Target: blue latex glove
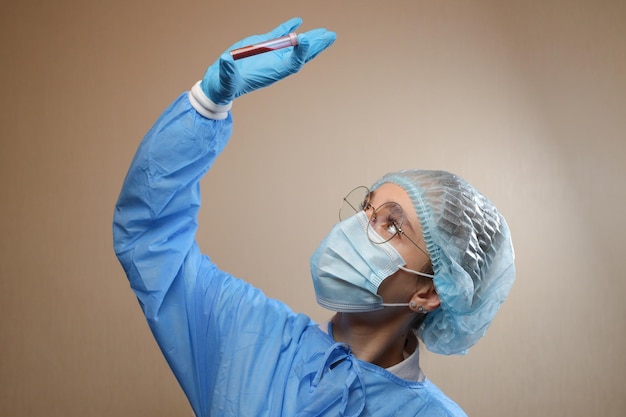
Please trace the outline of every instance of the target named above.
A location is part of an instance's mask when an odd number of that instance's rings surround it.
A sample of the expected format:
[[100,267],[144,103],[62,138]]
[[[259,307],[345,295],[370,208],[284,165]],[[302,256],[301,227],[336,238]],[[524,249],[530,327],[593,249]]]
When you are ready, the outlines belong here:
[[230,103],[233,99],[250,92],[270,85],[290,75],[298,72],[304,64],[332,45],[336,37],[335,33],[324,29],[315,29],[298,35],[298,45],[292,48],[285,48],[234,61],[229,51],[242,47],[284,36],[296,30],[302,24],[302,18],[292,18],[266,34],[250,36],[234,44],[226,51],[207,70],[200,84],[201,89],[208,98],[216,104],[223,105]]

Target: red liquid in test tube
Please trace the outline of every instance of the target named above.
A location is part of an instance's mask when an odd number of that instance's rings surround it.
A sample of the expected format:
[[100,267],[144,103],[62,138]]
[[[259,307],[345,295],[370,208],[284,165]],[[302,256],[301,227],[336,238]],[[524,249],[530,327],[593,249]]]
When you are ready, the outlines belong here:
[[292,32],[288,35],[267,41],[233,50],[230,53],[234,60],[236,60],[259,54],[297,45],[298,41],[297,34]]

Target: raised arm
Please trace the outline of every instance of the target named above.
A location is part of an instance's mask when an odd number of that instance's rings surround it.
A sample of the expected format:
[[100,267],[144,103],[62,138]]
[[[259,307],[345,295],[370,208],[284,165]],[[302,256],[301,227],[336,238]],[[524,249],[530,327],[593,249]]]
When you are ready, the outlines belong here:
[[115,252],[125,271],[158,343],[198,415],[202,415],[202,379],[209,378],[207,360],[202,357],[209,347],[205,335],[198,336],[198,328],[206,332],[213,302],[219,297],[220,285],[210,284],[208,276],[225,277],[200,252],[195,242],[200,196],[199,182],[227,143],[232,131],[230,112],[231,103],[236,97],[269,85],[299,71],[303,65],[333,43],[336,35],[323,29],[317,29],[298,35],[298,46],[274,51],[234,62],[229,50],[286,35],[299,27],[301,20],[296,18],[288,21],[268,33],[247,38],[233,45],[207,69],[205,76],[187,93],[183,94],[168,107],[142,141],[127,174],[115,209],[113,227]]
[[198,182],[224,147],[233,130],[229,112],[233,100],[242,95],[267,86],[299,71],[304,64],[316,56],[334,42],[335,34],[324,29],[317,29],[298,35],[299,43],[295,48],[281,49],[235,62],[228,52],[239,47],[283,36],[296,30],[301,24],[300,18],[294,18],[263,35],[251,36],[234,44],[208,68],[204,77],[187,93],[182,95],[168,107],[142,141],[126,177],[115,211],[114,220],[114,249],[149,317],[159,310],[163,295],[179,272],[184,259],[193,251],[197,213],[200,203]]

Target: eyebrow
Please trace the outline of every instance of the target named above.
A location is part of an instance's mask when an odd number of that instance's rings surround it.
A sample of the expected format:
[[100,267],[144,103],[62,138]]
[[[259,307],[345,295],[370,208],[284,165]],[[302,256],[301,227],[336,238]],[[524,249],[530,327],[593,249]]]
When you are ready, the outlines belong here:
[[[409,229],[412,231],[414,236],[418,234],[417,233],[414,228],[413,228],[411,223],[407,217],[406,225],[407,224]],[[404,209],[403,210],[404,212]]]

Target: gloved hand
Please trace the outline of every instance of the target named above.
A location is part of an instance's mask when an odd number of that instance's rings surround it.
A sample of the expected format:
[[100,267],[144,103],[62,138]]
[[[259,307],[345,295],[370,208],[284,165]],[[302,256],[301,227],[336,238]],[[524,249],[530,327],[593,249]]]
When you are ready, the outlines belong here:
[[303,21],[299,18],[292,18],[266,34],[250,36],[234,44],[226,51],[209,67],[200,83],[200,87],[206,96],[217,105],[227,105],[235,98],[250,92],[270,85],[290,75],[298,72],[304,64],[312,59],[332,44],[336,37],[335,33],[324,29],[315,29],[298,35],[298,45],[292,48],[285,48],[234,61],[230,54],[231,50],[283,36],[292,32],[300,26]]

